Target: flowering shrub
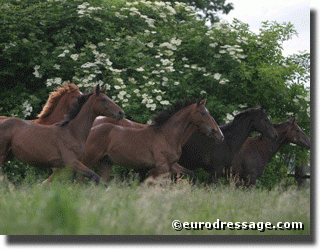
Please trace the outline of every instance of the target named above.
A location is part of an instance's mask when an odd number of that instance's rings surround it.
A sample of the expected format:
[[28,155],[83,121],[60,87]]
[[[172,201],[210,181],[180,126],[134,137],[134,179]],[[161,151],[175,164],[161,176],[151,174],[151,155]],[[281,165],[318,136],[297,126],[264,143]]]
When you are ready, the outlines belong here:
[[48,96],[48,92],[67,81],[75,82],[83,92],[99,84],[107,87],[108,95],[125,110],[128,118],[141,123],[150,122],[153,116],[178,99],[191,98],[208,98],[207,106],[218,123],[230,121],[241,110],[261,104],[266,108],[273,121],[284,121],[289,114],[299,114],[299,123],[308,133],[310,126],[309,89],[305,88],[303,83],[308,81],[309,71],[302,62],[308,62],[309,54],[305,53],[286,58],[281,55],[282,43],[296,34],[291,24],[280,24],[266,21],[258,34],[251,32],[248,25],[236,20],[230,24],[224,21],[216,22],[210,27],[206,26],[204,20],[199,20],[193,7],[181,2],[167,2],[157,1],[89,0],[85,2],[78,0],[44,0],[36,2],[32,0],[5,0],[0,7],[1,18],[0,42],[1,56],[0,82],[7,85],[0,94],[0,115],[13,115],[25,118],[32,118],[40,111]]

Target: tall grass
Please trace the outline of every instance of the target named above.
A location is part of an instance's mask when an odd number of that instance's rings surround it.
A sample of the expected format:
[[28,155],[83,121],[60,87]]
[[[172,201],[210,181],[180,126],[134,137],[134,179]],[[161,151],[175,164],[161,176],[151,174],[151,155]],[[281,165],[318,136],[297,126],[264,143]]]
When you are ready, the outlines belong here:
[[[149,187],[145,184],[139,184],[135,178],[125,181],[113,180],[106,191],[103,185],[97,187],[92,184],[82,185],[59,180],[48,185],[26,184],[13,188],[4,181],[0,182],[0,233],[8,235],[18,234],[41,235],[45,234],[100,235],[125,235],[129,234],[148,235],[156,235],[205,234],[210,235],[227,234],[238,235],[301,234],[306,235],[310,234],[310,189],[298,190],[295,186],[284,191],[279,187],[270,191],[253,188],[242,190],[229,186],[222,186],[217,188],[200,185],[191,185],[185,180],[181,180],[174,184],[165,182],[159,185]],[[267,230],[263,232],[255,230],[189,230],[174,231],[171,224],[174,219],[183,222],[214,222],[218,220],[229,222],[270,222],[274,224],[278,222],[302,222],[305,230]]]

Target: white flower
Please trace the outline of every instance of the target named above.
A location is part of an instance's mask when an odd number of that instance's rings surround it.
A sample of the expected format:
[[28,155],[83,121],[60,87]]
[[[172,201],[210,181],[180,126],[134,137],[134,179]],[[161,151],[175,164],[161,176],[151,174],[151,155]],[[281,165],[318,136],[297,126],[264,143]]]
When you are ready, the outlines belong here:
[[164,53],[165,55],[169,56],[173,55],[173,51],[169,50],[165,50]]
[[117,85],[115,85],[114,88],[117,89],[121,89],[121,86]]
[[225,78],[224,78],[222,79],[221,79],[219,83],[221,84],[225,84],[225,83],[229,82],[229,80]]
[[211,47],[215,47],[219,44],[215,42],[214,43],[210,43],[209,46]]
[[217,73],[214,74],[214,79],[219,80],[221,76],[221,74]]
[[166,18],[166,14],[162,12],[158,15],[162,18]]
[[54,68],[59,70],[61,66],[57,64],[56,64],[53,66]]
[[151,42],[150,42],[146,44],[148,47],[153,48],[154,46],[155,45]]
[[208,93],[204,90],[203,89],[200,93],[200,95],[206,94]]
[[228,113],[225,119],[227,122],[233,120],[234,119],[233,115],[232,115]]
[[139,72],[140,72],[144,71],[143,67],[140,67],[135,70]]
[[162,98],[161,96],[157,96],[156,98],[159,102],[160,100],[161,102]]
[[237,106],[240,108],[247,108],[247,104],[245,104],[243,105],[241,104]]
[[32,111],[33,111],[33,110],[32,106],[27,102],[29,101],[25,101],[22,106],[23,106],[24,110],[22,111],[24,115],[24,117],[30,116]]
[[72,54],[70,57],[75,61],[78,59],[79,55],[77,54]]
[[40,65],[36,65],[34,68],[35,72],[32,74],[34,74],[36,78],[42,78],[42,75],[37,71],[40,69]]
[[181,83],[177,82],[174,82],[174,85],[179,85]]
[[170,103],[168,102],[170,101],[164,100],[159,102],[163,105],[169,105]]

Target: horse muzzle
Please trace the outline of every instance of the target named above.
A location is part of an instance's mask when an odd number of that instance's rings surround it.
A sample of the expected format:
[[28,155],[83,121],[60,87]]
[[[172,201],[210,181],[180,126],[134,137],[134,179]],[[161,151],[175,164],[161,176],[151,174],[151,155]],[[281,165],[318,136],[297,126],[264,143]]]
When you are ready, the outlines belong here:
[[210,128],[206,129],[207,130],[207,134],[209,137],[214,139],[215,143],[221,143],[224,139],[224,137],[221,131],[216,131],[216,130],[212,128],[208,129]]
[[119,121],[120,120],[124,118],[125,114],[125,112],[121,110],[119,111],[117,111],[119,112],[115,114],[115,119]]

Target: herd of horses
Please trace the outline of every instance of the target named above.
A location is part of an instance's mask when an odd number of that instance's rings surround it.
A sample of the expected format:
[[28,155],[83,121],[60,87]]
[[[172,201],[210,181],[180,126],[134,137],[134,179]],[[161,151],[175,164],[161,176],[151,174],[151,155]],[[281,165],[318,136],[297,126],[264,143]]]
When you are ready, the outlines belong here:
[[[159,113],[153,120],[153,124],[141,124],[124,118],[124,111],[115,103],[105,95],[105,90],[98,86],[90,93],[82,94],[76,84],[66,83],[51,94],[46,104],[36,120],[25,120],[17,118],[0,116],[0,167],[15,156],[22,162],[38,167],[47,167],[52,168],[53,172],[45,182],[50,182],[58,171],[65,167],[71,168],[74,173],[79,173],[98,184],[101,180],[108,182],[113,165],[137,169],[141,176],[141,181],[145,180],[148,176],[152,179],[174,174],[188,175],[192,180],[196,179],[193,170],[201,168],[211,174],[211,181],[217,181],[231,171],[237,178],[242,185],[250,186],[255,184],[257,179],[262,176],[266,166],[279,149],[285,144],[293,143],[310,150],[310,139],[297,124],[297,117],[281,123],[272,124],[264,110],[261,106],[250,108],[236,115],[233,121],[219,127],[205,106],[207,99],[189,100],[175,103],[169,108]],[[252,131],[261,133],[253,137],[249,137]],[[95,166],[99,167],[97,173],[91,170]]]

